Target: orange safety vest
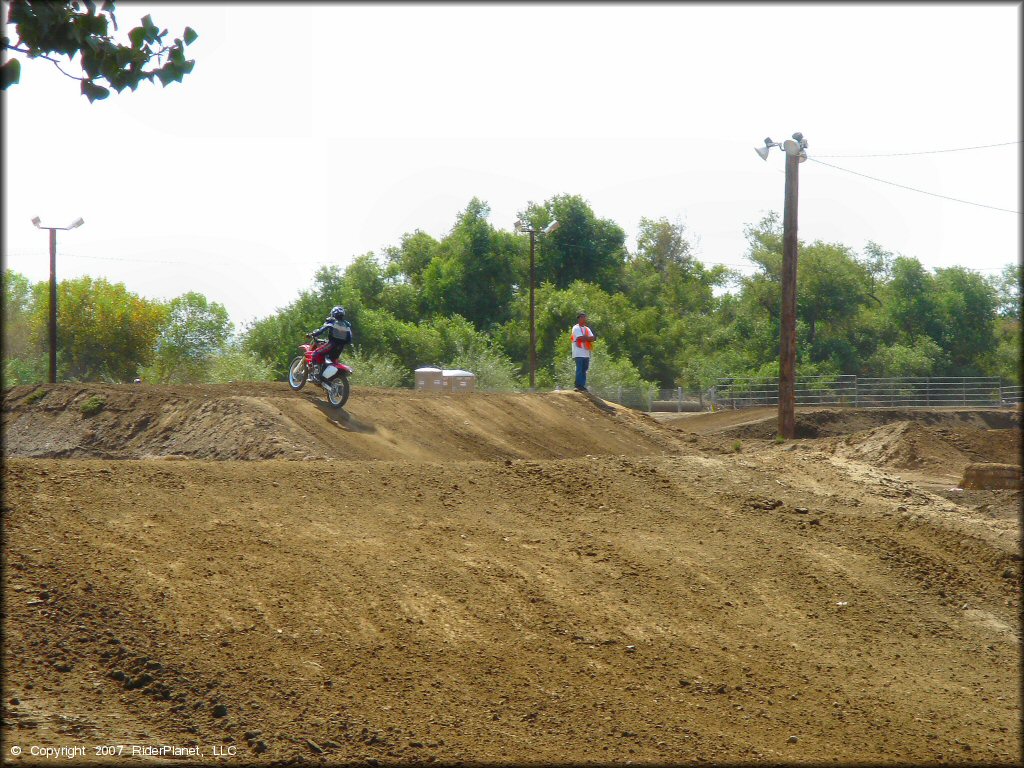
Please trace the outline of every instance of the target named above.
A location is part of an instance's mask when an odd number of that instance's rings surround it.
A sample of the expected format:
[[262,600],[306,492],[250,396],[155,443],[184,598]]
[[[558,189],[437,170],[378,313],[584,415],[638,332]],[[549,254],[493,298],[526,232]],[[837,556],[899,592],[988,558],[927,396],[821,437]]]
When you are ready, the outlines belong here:
[[[585,348],[588,350],[592,350],[593,343],[592,336],[582,335],[575,340],[577,347],[581,348]],[[581,332],[585,333],[589,329],[585,328],[581,328]]]

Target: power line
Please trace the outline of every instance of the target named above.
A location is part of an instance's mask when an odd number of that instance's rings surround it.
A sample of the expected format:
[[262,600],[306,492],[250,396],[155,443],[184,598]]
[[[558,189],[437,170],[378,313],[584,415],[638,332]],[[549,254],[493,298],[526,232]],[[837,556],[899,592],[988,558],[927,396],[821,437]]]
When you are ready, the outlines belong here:
[[[145,265],[152,264],[163,264],[187,266],[208,266],[208,265],[191,262],[187,262],[152,259],[136,259],[113,257],[107,257],[77,254],[75,253],[61,253],[62,258],[87,259],[132,263]],[[43,258],[45,254],[38,252],[26,252],[22,251],[5,253],[3,258],[8,259],[12,257],[38,257]]]
[[186,262],[156,259],[131,259],[115,257],[106,257],[75,254],[64,254],[65,256],[73,258],[102,260],[107,261],[113,261],[142,264],[161,264],[191,266],[209,266],[193,262]]
[[847,154],[817,155],[817,157],[842,158],[863,158],[904,156],[932,154],[965,151],[1006,146],[1023,143],[1020,141],[1002,142],[1001,143],[957,148],[910,152],[875,154]]
[[[181,266],[204,267],[212,266],[209,262],[203,263],[156,259],[140,259],[86,255],[73,253],[61,253],[62,258],[87,259],[130,263],[143,265],[162,264]],[[42,252],[28,252],[23,251],[5,253],[3,258],[18,257],[34,257],[45,258],[46,254]],[[246,260],[248,264],[259,265],[271,264],[273,262]],[[239,259],[229,256],[222,256],[229,261],[239,261]],[[302,264],[326,263],[322,261],[298,262]],[[222,264],[220,266],[232,266]]]
[[808,159],[818,163],[829,167],[876,181],[909,190],[944,199],[976,206],[1020,215],[1022,212],[1016,210],[1001,208],[951,197],[911,187],[887,180],[881,179],[827,163],[812,157],[808,157]]

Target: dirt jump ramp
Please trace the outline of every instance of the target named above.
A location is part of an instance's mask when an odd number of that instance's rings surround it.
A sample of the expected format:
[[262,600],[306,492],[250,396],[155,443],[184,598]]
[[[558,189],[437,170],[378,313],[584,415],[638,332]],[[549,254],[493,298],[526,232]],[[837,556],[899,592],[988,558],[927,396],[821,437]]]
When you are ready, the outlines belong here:
[[197,387],[73,384],[16,387],[5,393],[3,405],[3,451],[7,457],[48,458],[263,460],[272,459],[308,460],[333,458],[431,461],[515,458],[551,459],[585,455],[644,455],[658,453],[676,444],[659,425],[647,417],[574,392],[527,395],[486,393],[449,395],[398,390],[355,389],[347,408],[335,410],[312,387],[295,394],[283,382]]

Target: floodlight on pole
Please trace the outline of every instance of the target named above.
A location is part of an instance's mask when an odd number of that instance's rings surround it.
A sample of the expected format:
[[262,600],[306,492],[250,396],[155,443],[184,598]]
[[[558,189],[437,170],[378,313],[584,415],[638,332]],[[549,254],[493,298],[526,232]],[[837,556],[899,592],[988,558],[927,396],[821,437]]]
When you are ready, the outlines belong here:
[[766,161],[771,148],[779,145],[773,141],[769,136],[764,139],[764,146],[760,147],[755,147],[755,151],[762,159]]
[[36,216],[30,220],[36,228],[49,231],[50,270],[49,301],[49,383],[56,383],[56,355],[57,337],[56,314],[57,299],[56,282],[56,230],[70,230],[84,225],[84,219],[80,217],[76,219],[67,227],[48,227],[42,225],[40,217]]

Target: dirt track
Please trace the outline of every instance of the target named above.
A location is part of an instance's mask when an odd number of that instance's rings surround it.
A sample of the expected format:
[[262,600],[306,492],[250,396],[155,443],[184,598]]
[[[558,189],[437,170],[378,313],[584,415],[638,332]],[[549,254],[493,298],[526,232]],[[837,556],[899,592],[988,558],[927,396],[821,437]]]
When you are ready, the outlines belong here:
[[[995,428],[964,415],[841,426],[851,412],[797,417],[823,437],[782,444],[735,431],[733,413],[659,422],[576,394],[439,396],[358,390],[342,416],[281,385],[202,389],[67,386],[8,390],[4,400],[4,745],[62,745],[235,745],[238,760],[602,762],[970,762],[1012,764],[1021,759],[1019,491],[951,492],[961,460],[1019,461],[1019,418],[1007,412]],[[106,401],[99,414],[84,417],[80,404],[96,393]]]

